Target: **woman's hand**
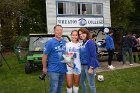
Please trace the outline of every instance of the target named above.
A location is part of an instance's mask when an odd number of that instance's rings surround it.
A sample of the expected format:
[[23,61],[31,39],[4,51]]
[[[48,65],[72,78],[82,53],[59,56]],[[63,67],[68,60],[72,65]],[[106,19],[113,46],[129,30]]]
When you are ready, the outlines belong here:
[[73,64],[71,63],[67,63],[68,66],[72,68],[73,66]]
[[88,70],[88,74],[91,74],[89,75],[93,74],[93,67],[90,67]]

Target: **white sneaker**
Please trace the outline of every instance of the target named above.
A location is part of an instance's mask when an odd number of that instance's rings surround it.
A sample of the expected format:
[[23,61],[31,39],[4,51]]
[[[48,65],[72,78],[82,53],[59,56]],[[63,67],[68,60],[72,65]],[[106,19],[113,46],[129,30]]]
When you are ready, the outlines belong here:
[[114,68],[116,68],[111,65],[109,65],[108,68],[112,70],[113,70]]
[[114,70],[115,67],[111,65],[111,66]]
[[131,66],[133,66],[133,64],[128,64]]

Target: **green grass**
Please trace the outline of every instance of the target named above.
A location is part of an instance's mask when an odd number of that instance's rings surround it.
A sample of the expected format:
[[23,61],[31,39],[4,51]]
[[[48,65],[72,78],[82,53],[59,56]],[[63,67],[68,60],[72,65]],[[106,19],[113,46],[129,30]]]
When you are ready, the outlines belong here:
[[[49,87],[49,81],[46,76],[45,87],[44,85],[44,81],[39,80],[38,76],[41,74],[41,70],[39,71],[34,72],[30,74],[25,74],[24,69],[24,64],[19,64],[15,56],[16,55],[9,53],[11,54],[6,54],[6,57],[7,61],[11,68],[11,70],[10,71],[4,62],[2,67],[0,67],[0,93],[45,93],[44,89],[46,88],[48,91]],[[105,79],[106,80],[102,82],[98,82],[96,78],[96,83],[97,93],[139,93],[140,91],[140,67],[135,67],[137,68],[132,68],[120,70],[111,71],[107,72],[98,73],[96,74],[100,74],[104,75]],[[64,84],[63,91],[63,93],[66,93],[66,84]],[[79,92],[80,93],[81,93],[81,87]],[[89,86],[88,89],[89,91]]]

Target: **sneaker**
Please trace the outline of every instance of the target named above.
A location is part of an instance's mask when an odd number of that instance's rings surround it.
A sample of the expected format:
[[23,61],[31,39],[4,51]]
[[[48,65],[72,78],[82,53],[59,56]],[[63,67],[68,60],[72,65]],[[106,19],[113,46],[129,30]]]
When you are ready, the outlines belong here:
[[108,69],[109,68],[112,66],[108,65]]
[[114,70],[115,67],[111,65],[111,69],[112,67]]
[[133,66],[133,64],[128,64],[131,66]]
[[112,70],[115,68],[111,65],[109,65],[108,68]]

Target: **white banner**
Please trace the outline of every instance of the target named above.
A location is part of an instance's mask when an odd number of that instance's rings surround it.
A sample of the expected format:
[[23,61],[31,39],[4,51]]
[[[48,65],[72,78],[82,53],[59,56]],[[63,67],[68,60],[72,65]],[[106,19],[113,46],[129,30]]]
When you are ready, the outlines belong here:
[[99,17],[95,18],[96,17],[92,18],[79,18],[65,17],[57,17],[57,24],[62,25],[62,27],[103,27],[104,22],[103,17]]

